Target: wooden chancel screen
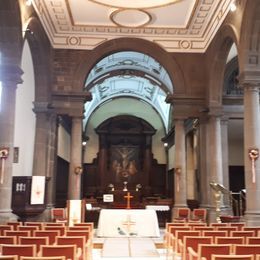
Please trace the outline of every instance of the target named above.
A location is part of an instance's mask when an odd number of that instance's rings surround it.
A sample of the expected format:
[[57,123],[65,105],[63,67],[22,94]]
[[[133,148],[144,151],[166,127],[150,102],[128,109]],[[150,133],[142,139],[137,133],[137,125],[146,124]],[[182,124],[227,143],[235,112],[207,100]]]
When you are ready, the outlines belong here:
[[140,196],[151,196],[153,192],[159,193],[163,193],[165,189],[165,179],[164,179],[166,168],[165,164],[160,166],[153,157],[152,150],[152,137],[156,131],[151,125],[142,119],[132,116],[124,116],[112,117],[105,121],[96,128],[96,131],[99,136],[99,151],[97,157],[92,164],[85,164],[83,178],[83,197],[97,197],[103,194],[114,190],[115,194],[124,189],[126,183],[127,190],[135,192],[139,188],[139,192]]

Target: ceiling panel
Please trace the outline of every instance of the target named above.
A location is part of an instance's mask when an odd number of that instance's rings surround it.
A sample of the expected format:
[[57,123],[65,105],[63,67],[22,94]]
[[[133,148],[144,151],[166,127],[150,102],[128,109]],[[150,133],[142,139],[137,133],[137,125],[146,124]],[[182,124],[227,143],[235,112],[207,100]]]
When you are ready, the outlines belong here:
[[[110,6],[100,4],[93,0],[33,0],[33,5],[47,33],[54,48],[91,49],[106,41],[121,37],[137,37],[155,42],[168,51],[181,52],[204,52],[207,48],[229,11],[232,0],[189,0],[167,1],[162,0],[157,2],[167,2],[168,4],[153,8],[117,8]],[[131,3],[131,1],[119,1],[116,3]],[[132,1],[137,3],[140,1]]]

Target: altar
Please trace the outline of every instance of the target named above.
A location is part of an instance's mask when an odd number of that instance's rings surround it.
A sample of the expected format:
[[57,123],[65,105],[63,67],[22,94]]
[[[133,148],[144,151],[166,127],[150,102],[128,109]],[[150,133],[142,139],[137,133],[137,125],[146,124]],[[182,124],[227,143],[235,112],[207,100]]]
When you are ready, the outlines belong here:
[[160,237],[158,219],[155,210],[151,209],[138,209],[134,210],[128,209],[102,209],[99,217],[97,231],[97,236],[100,237]]

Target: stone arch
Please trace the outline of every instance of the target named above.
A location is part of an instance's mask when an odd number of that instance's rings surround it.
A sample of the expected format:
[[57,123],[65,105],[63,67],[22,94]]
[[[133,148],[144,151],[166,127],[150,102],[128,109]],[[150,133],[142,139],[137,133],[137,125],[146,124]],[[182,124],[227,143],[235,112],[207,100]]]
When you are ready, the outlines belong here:
[[211,55],[209,55],[208,63],[212,65],[209,71],[209,85],[207,98],[208,98],[207,102],[209,107],[217,107],[221,106],[222,102],[223,86],[225,70],[226,62],[230,49],[233,43],[238,47],[238,34],[235,27],[230,24],[226,24],[226,25],[222,27],[215,37],[215,39],[212,43],[212,48],[210,51]]
[[29,20],[26,30],[25,37],[28,42],[31,52],[33,61],[35,80],[35,102],[50,102],[51,98],[50,96],[51,92],[51,84],[52,86],[51,78],[52,80],[51,73],[51,60],[52,62],[51,55],[51,46],[47,36],[40,22],[37,18],[33,17]]
[[249,70],[258,72],[258,76],[260,76],[260,19],[260,1],[247,1],[245,10],[243,18],[243,21],[241,29],[241,35],[243,35],[240,40],[240,48],[244,52],[241,52],[241,56],[240,75],[244,73]]
[[74,88],[81,89],[83,88],[86,78],[86,76],[91,70],[98,61],[107,56],[113,53],[121,51],[134,51],[144,53],[152,57],[157,61],[165,68],[169,75],[171,80],[174,84],[175,88],[175,92],[184,92],[185,85],[183,73],[175,60],[172,56],[159,46],[153,43],[142,39],[134,38],[119,38],[104,43],[95,48],[87,58],[81,62],[76,72],[74,84]]

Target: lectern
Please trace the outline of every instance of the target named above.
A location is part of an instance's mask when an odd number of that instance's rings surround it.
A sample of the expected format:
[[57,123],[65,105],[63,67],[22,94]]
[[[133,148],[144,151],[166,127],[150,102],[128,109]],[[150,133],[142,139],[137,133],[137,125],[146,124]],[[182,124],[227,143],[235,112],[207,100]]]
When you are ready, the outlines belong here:
[[225,194],[229,193],[227,189],[222,185],[218,183],[212,182],[210,184],[211,187],[214,191],[215,200],[216,204],[216,221],[219,223],[221,223],[220,215],[221,211],[221,197],[222,193]]

